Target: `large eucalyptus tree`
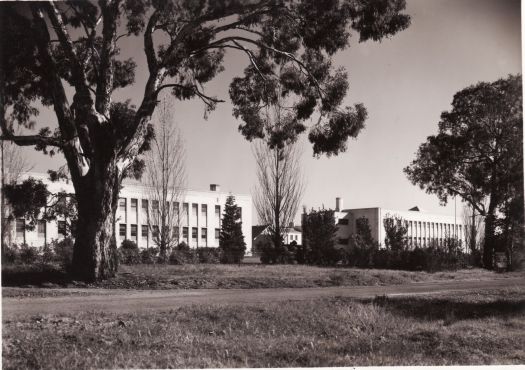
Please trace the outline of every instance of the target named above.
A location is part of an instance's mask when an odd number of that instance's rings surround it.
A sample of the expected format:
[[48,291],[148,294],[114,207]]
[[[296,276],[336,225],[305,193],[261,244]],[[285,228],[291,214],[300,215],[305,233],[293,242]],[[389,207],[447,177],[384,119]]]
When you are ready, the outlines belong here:
[[[1,112],[2,138],[20,145],[34,145],[38,150],[63,152],[68,165],[78,201],[78,222],[73,265],[79,279],[94,280],[112,276],[117,268],[113,224],[121,180],[130,170],[141,168],[136,156],[146,149],[152,133],[150,120],[162,91],[170,91],[174,99],[200,98],[210,111],[222,100],[206,94],[202,86],[213,79],[223,68],[223,58],[226,52],[237,49],[247,57],[245,76],[234,81],[230,93],[234,106],[234,114],[243,121],[239,130],[249,139],[267,134],[272,136],[272,141],[281,141],[305,131],[307,122],[313,121],[309,136],[316,154],[335,154],[344,149],[348,137],[357,135],[364,123],[364,106],[341,107],[348,86],[344,70],[334,70],[331,63],[332,55],[347,46],[352,29],[358,33],[360,41],[377,40],[393,35],[409,25],[409,17],[401,13],[406,5],[404,0],[101,0],[93,1],[0,3],[1,71]],[[132,86],[134,82],[135,60],[119,58],[121,40],[134,36],[146,55],[147,75],[145,86],[133,86],[144,91],[137,107],[113,100],[114,90]],[[260,107],[270,103],[278,86],[284,87],[280,93],[295,96],[295,117],[286,128],[276,132],[264,133],[258,114]],[[15,123],[29,127],[38,112],[36,102],[53,108],[58,122],[58,129],[42,128],[37,134],[20,136],[11,129]],[[281,79],[274,76],[272,66],[287,60],[288,72]]]

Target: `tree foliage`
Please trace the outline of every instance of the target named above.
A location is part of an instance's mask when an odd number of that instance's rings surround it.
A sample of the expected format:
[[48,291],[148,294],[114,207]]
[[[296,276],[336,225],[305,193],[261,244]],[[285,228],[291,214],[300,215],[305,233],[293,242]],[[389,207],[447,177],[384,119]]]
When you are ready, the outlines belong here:
[[335,247],[336,239],[337,227],[335,223],[334,210],[324,210],[313,210],[309,213],[303,214],[302,221],[303,244],[306,249],[306,262],[311,264],[326,265],[333,265],[339,261],[340,255]]
[[[222,71],[225,52],[234,50],[246,56],[248,65],[243,75],[233,80],[230,90],[235,116],[242,120],[241,131],[247,139],[268,136],[273,145],[281,145],[305,131],[307,122],[314,121],[308,135],[316,154],[336,154],[345,149],[347,138],[356,136],[365,123],[366,111],[362,105],[348,106],[343,102],[348,86],[345,71],[332,66],[332,56],[347,45],[352,31],[359,35],[359,41],[380,40],[406,28],[411,19],[403,13],[406,0],[251,0],[126,0],[10,2],[0,4],[0,47],[2,51],[0,70],[0,123],[3,138],[51,154],[61,150],[67,162],[77,197],[80,220],[73,262],[79,278],[86,280],[100,279],[114,275],[118,264],[116,246],[111,227],[114,222],[120,184],[124,176],[140,173],[144,166],[136,157],[149,147],[152,136],[151,118],[162,91],[169,92],[174,99],[183,100],[198,98],[204,102],[206,115],[221,99],[207,94],[204,87]],[[114,91],[132,86],[135,81],[136,59],[122,57],[121,42],[130,36],[142,44],[137,50],[144,50],[147,64],[146,81],[143,95],[135,106],[128,101],[116,101]],[[279,95],[293,102],[283,123],[270,132],[265,131],[259,108],[274,102]],[[17,135],[13,129],[15,123],[31,129],[38,114],[38,102],[56,112],[57,124],[44,123],[34,135]]]
[[362,216],[356,220],[356,232],[354,238],[354,242],[356,246],[363,247],[373,247],[376,243],[372,236],[372,234],[368,218]]
[[11,212],[8,217],[10,220],[22,218],[26,220],[25,227],[29,230],[34,230],[39,220],[47,222],[59,219],[66,221],[66,233],[70,234],[75,224],[77,217],[76,203],[73,195],[63,192],[53,193],[49,191],[47,185],[41,181],[31,177],[19,183],[9,184],[5,185],[4,190],[7,202],[10,204]]
[[407,242],[408,222],[399,216],[387,214],[383,220],[383,224],[385,231],[385,245],[387,249],[394,251],[400,251],[406,249]]
[[240,209],[235,203],[235,197],[230,195],[227,198],[224,210],[219,238],[219,247],[221,250],[221,262],[226,263],[240,263],[243,259],[246,248],[242,231],[242,225]]
[[[485,217],[484,265],[491,269],[494,250],[498,212],[505,216],[504,207],[512,203],[519,192],[511,189],[523,189],[523,149],[522,86],[521,75],[515,75],[492,83],[482,82],[464,89],[454,95],[452,109],[441,114],[438,134],[429,136],[419,149],[415,160],[404,170],[410,180],[429,193],[436,194],[442,203],[446,203],[449,197],[458,195],[472,206],[481,215]],[[523,201],[517,208],[523,213]]]

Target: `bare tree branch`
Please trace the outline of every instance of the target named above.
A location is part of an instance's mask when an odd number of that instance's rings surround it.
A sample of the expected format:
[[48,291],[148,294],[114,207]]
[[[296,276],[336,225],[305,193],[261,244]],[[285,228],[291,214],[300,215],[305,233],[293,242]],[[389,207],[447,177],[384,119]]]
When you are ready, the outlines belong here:
[[160,249],[162,255],[166,256],[167,251],[179,244],[180,228],[182,221],[180,210],[180,203],[182,199],[186,182],[185,151],[181,134],[178,128],[174,123],[172,114],[173,104],[164,100],[161,104],[153,119],[156,125],[156,135],[151,149],[146,156],[146,181],[149,193],[148,224],[153,236],[153,241]]

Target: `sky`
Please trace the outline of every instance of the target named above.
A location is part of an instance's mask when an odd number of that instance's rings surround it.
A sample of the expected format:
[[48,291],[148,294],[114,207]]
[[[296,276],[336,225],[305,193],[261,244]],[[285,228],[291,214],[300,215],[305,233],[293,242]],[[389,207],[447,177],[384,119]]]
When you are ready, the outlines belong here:
[[[344,104],[364,103],[369,113],[365,128],[356,140],[349,141],[347,151],[335,157],[314,159],[311,145],[304,134],[299,143],[302,149],[301,166],[307,184],[301,204],[309,208],[316,207],[335,208],[335,197],[343,197],[345,208],[380,207],[405,210],[417,205],[428,212],[454,215],[454,200],[443,208],[435,195],[429,195],[409,182],[402,170],[412,161],[419,146],[430,135],[436,134],[441,112],[450,109],[454,93],[480,81],[493,81],[511,74],[521,73],[521,16],[519,0],[407,0],[406,12],[413,18],[410,27],[388,39],[377,42],[358,43],[358,35],[354,33],[350,41],[350,46],[336,55],[334,66],[345,66],[348,72],[350,88]],[[232,106],[229,102],[228,87],[233,77],[241,74],[248,61],[243,53],[229,50],[224,61],[225,70],[205,87],[206,94],[226,99],[204,120],[204,104],[198,99],[174,103],[174,117],[181,130],[185,142],[187,157],[188,187],[195,190],[208,190],[210,183],[220,184],[222,191],[245,194],[251,193],[256,183],[255,163],[250,143],[236,130],[240,123],[232,115]],[[146,78],[146,64],[142,45],[134,38],[127,38],[120,44],[123,59],[132,55],[138,64],[135,86],[116,91],[113,98],[117,100],[131,99],[135,104],[140,101]],[[60,154],[52,158],[25,148],[29,160],[34,163],[33,171],[43,172],[66,163]],[[51,112],[43,110],[37,122],[48,124],[56,120]],[[458,199],[457,210],[459,214],[462,207]]]

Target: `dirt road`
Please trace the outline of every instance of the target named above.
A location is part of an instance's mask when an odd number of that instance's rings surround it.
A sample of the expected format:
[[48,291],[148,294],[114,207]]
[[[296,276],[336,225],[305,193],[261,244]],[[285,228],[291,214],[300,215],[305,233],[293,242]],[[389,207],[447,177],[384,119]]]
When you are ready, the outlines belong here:
[[380,295],[394,296],[398,295],[441,294],[452,292],[485,289],[501,289],[515,287],[525,287],[525,280],[516,278],[492,280],[468,281],[422,282],[403,285],[314,288],[288,289],[212,289],[139,291],[127,290],[75,289],[85,295],[38,298],[3,298],[2,303],[3,320],[10,319],[21,316],[84,312],[106,312],[117,313],[144,312],[152,310],[167,310],[184,305],[195,304],[237,304],[316,299],[334,297],[370,298]]

